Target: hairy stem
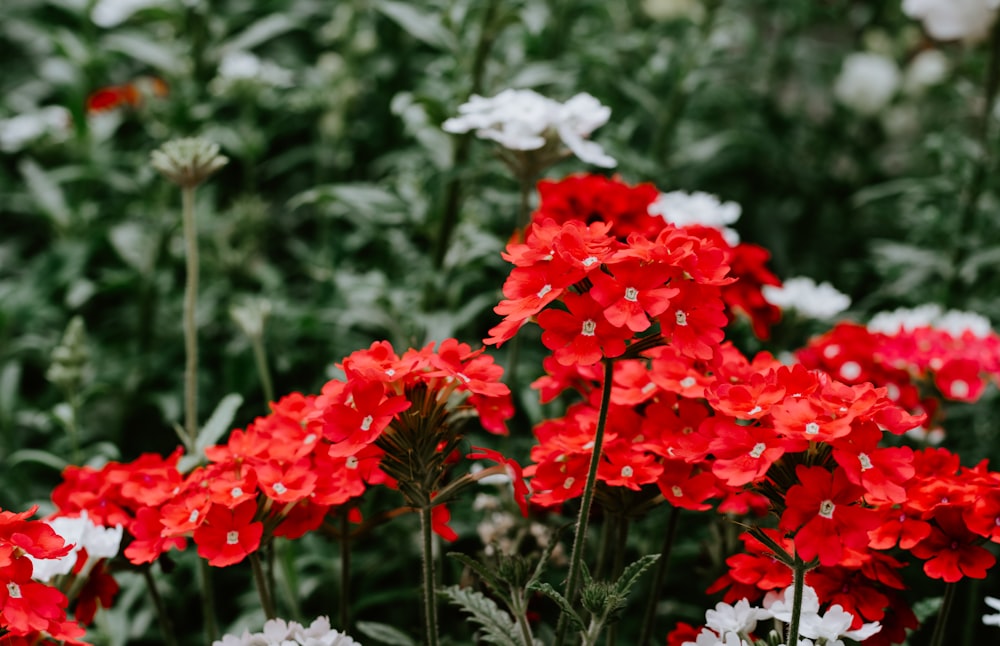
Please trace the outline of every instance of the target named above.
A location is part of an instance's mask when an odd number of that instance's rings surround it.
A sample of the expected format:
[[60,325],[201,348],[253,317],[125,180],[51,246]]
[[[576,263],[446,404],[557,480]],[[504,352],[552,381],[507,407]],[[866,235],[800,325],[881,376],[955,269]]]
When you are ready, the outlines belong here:
[[268,365],[263,334],[251,336],[251,341],[256,368],[258,373],[264,395],[267,402],[271,402],[275,401],[275,395],[272,381]]
[[422,541],[423,587],[426,646],[438,646],[437,613],[435,590],[435,578],[434,569],[432,525],[432,506],[428,503],[420,508]]
[[664,535],[664,542],[660,552],[661,556],[654,569],[652,585],[648,596],[644,613],[638,646],[645,646],[649,644],[654,630],[656,609],[662,586],[667,574],[671,552],[677,532],[680,508],[671,506],[667,529]]
[[273,619],[277,616],[274,608],[273,599],[266,576],[264,572],[258,551],[253,551],[249,556],[255,583],[264,613],[267,619]]
[[931,640],[929,646],[942,646],[945,642],[945,637],[947,633],[947,623],[954,600],[957,589],[957,581],[946,585],[941,607],[938,614]]
[[794,558],[793,573],[793,599],[792,614],[788,632],[787,644],[798,644],[802,602],[804,587],[804,578],[806,570],[806,565],[796,553]]
[[[570,603],[574,604],[580,581],[589,515],[593,499],[598,468],[600,461],[613,381],[613,360],[605,359],[604,381],[598,421],[594,440],[593,451],[587,478],[582,495],[570,560],[570,568],[564,596]],[[569,623],[567,616],[562,612],[557,627],[555,646],[563,646]]]
[[214,601],[214,592],[211,577],[210,565],[203,559],[199,559],[199,569],[200,583],[202,591],[203,613],[204,630],[209,644],[218,639],[218,630],[216,620],[216,613]]
[[156,610],[164,643],[168,646],[179,646],[165,603],[156,586],[155,580],[151,572],[150,567],[142,567],[143,576]]
[[340,606],[339,611],[341,630],[348,631],[350,615],[350,576],[351,542],[348,514],[345,510],[341,512],[340,562],[341,566],[340,591]]
[[194,450],[198,433],[197,404],[197,375],[198,359],[196,309],[199,278],[199,268],[198,245],[194,209],[194,187],[188,186],[182,188],[182,210],[183,228],[186,250],[186,281],[183,310],[183,326],[185,345],[184,400],[185,404],[185,430],[187,437],[189,452]]

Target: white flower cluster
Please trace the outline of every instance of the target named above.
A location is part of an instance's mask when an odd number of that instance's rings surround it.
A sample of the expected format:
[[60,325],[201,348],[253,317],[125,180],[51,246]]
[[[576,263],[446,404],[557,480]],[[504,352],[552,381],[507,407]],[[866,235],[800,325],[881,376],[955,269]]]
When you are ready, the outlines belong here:
[[128,20],[135,13],[144,9],[165,5],[165,0],[97,0],[91,11],[91,19],[95,25],[104,28],[114,28]]
[[990,614],[982,616],[982,620],[985,625],[1000,626],[1000,599],[994,597],[986,596],[984,600],[989,607],[998,612],[994,614]]
[[282,619],[267,620],[261,633],[250,633],[246,631],[239,637],[227,634],[220,640],[214,641],[213,646],[361,646],[352,637],[330,628],[330,620],[326,617],[318,617],[307,629],[295,621],[287,622]]
[[813,279],[806,277],[795,277],[787,280],[780,286],[764,285],[761,290],[766,301],[780,308],[794,310],[807,317],[819,320],[828,320],[846,310],[851,304],[850,297],[840,292],[829,283],[824,282],[817,285]]
[[835,82],[834,94],[838,101],[850,109],[862,115],[871,116],[877,114],[891,101],[902,81],[902,75],[895,61],[883,55],[867,52],[855,52],[845,58],[841,71]]
[[680,190],[661,194],[648,208],[648,214],[660,216],[679,227],[697,224],[720,229],[727,242],[734,247],[740,242],[738,232],[728,226],[738,221],[741,215],[741,206],[733,201],[721,202],[717,196],[702,192],[688,193]]
[[[758,621],[776,619],[787,624],[791,619],[792,612],[793,588],[788,587],[782,598],[772,600],[765,608],[753,607],[745,598],[733,605],[719,602],[714,609],[706,611],[706,625],[694,642],[684,642],[683,646],[754,646],[749,636],[756,628]],[[817,594],[811,587],[804,585],[799,630],[801,636],[797,646],[812,646],[817,643],[829,646],[844,646],[843,638],[861,642],[882,630],[879,622],[868,623],[855,630],[849,630],[854,617],[837,604],[833,605],[824,613],[820,614],[820,606]]]
[[979,40],[987,35],[997,17],[997,12],[1000,7],[1000,0],[903,0],[902,9],[907,16],[920,20],[929,35],[938,40]]
[[80,550],[85,550],[88,558],[88,563],[93,563],[101,559],[111,558],[118,554],[123,534],[123,527],[119,524],[112,528],[95,525],[85,512],[79,517],[59,517],[44,521],[68,544],[73,546],[72,550],[64,557],[53,559],[38,559],[28,556],[33,565],[32,578],[47,584],[53,577],[70,573],[76,564]]
[[448,133],[465,133],[474,130],[479,137],[492,140],[511,150],[520,151],[539,150],[554,141],[560,141],[584,162],[602,167],[615,167],[616,161],[604,152],[600,145],[587,139],[595,129],[605,124],[610,117],[610,109],[588,93],[579,93],[563,104],[530,90],[508,89],[491,98],[474,95],[458,108],[460,116],[447,119],[441,127]]
[[926,304],[913,308],[899,308],[895,310],[876,314],[866,326],[871,332],[879,332],[892,335],[925,327],[929,327],[945,331],[957,338],[968,331],[977,337],[984,338],[991,334],[992,326],[988,318],[976,313],[954,310],[945,311],[937,304]]
[[212,90],[218,94],[223,92],[231,86],[240,82],[255,82],[265,86],[280,88],[286,88],[294,86],[294,77],[292,71],[282,67],[273,62],[261,59],[253,53],[242,51],[232,51],[225,54],[220,61],[217,76],[212,82]]

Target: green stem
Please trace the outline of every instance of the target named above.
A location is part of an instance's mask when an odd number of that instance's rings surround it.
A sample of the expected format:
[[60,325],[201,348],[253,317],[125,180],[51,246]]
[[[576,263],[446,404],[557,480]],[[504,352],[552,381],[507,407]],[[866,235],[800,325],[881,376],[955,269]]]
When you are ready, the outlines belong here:
[[806,565],[796,553],[794,558],[793,573],[793,601],[792,614],[786,644],[798,644],[802,602],[804,587],[804,580],[806,569]]
[[251,341],[256,368],[258,373],[264,395],[267,402],[274,402],[275,395],[272,381],[268,365],[266,353],[263,338],[263,334],[251,336]]
[[199,274],[198,244],[194,210],[194,187],[187,186],[182,188],[182,210],[183,228],[186,250],[186,281],[183,312],[183,324],[186,359],[184,377],[185,425],[188,442],[188,450],[193,452],[198,434],[197,407],[197,377],[198,357],[196,311]]
[[[600,461],[613,381],[613,360],[605,358],[604,381],[598,421],[594,440],[593,451],[587,478],[582,495],[570,561],[570,569],[566,584],[564,597],[574,605],[581,575],[589,514],[593,499],[597,473]],[[560,646],[564,643],[569,623],[566,614],[562,613],[558,621],[555,645]]]
[[249,554],[249,558],[251,565],[254,579],[263,610],[267,619],[273,619],[277,616],[275,610],[271,594],[258,551],[254,551]]
[[79,431],[79,411],[80,409],[79,396],[74,387],[68,395],[68,404],[70,408],[70,416],[68,432],[70,437],[73,460],[75,464],[82,464],[82,456],[80,448]]
[[143,576],[150,594],[155,606],[163,640],[167,646],[179,646],[177,639],[174,633],[173,627],[163,599],[158,590],[154,579],[151,572],[150,567],[142,567]]
[[957,589],[957,582],[947,583],[942,602],[929,646],[942,646],[944,643],[949,615],[953,604]]
[[214,601],[214,592],[211,577],[210,565],[203,559],[199,559],[199,572],[202,591],[202,599],[204,612],[203,616],[204,628],[208,643],[212,643],[218,639],[218,630],[216,620],[216,613]]
[[517,590],[511,589],[512,610],[520,629],[525,646],[534,646],[534,637],[527,618],[527,609],[528,603],[523,589]]
[[597,562],[593,569],[592,575],[595,579],[599,579],[603,577],[605,566],[606,568],[607,557],[611,550],[611,537],[613,530],[614,518],[610,515],[606,515],[602,524],[599,538]]
[[658,560],[653,573],[653,581],[645,608],[638,646],[645,646],[650,643],[655,624],[656,609],[662,586],[667,574],[671,552],[677,532],[680,508],[671,506],[667,529],[664,536],[664,541],[660,552],[661,556]]
[[350,531],[348,513],[345,509],[340,512],[341,527],[340,562],[341,566],[340,579],[340,606],[339,611],[341,629],[346,632],[349,628],[350,612],[350,564],[351,554]]
[[422,541],[423,587],[426,646],[438,646],[437,615],[435,588],[434,560],[432,550],[432,506],[428,503],[420,508]]
[[[611,577],[611,581],[617,581],[623,572],[625,555],[630,524],[627,517],[619,514],[616,519],[616,527],[612,568]],[[618,622],[607,625],[606,646],[615,646],[617,641],[617,632]]]

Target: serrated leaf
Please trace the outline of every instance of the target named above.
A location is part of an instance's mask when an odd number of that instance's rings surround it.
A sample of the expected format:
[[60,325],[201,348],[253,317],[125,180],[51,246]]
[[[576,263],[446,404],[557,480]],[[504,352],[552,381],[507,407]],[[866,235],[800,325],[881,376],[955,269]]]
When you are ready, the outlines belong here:
[[484,628],[485,634],[481,636],[482,641],[500,646],[532,646],[524,643],[516,623],[508,613],[498,607],[496,603],[478,591],[457,586],[451,586],[441,591],[442,595],[447,597],[452,603],[458,606],[476,622]]
[[59,228],[64,229],[68,227],[71,219],[71,213],[61,188],[52,177],[35,162],[30,159],[24,159],[17,166],[26,183],[27,188],[40,208]]
[[627,596],[631,588],[642,574],[660,558],[659,554],[643,556],[625,568],[615,585],[618,592],[623,596]]
[[434,47],[447,50],[456,50],[456,42],[452,33],[444,27],[439,15],[435,15],[430,12],[425,12],[415,8],[412,4],[390,0],[382,0],[376,3],[376,9],[398,24],[405,31],[416,39]]
[[68,461],[51,453],[45,451],[33,449],[21,449],[10,454],[5,460],[5,466],[10,467],[24,463],[32,463],[47,466],[58,472],[60,472],[68,466]]
[[367,621],[359,621],[356,625],[356,630],[367,637],[380,643],[390,646],[417,646],[417,642],[397,628],[383,623]]
[[448,556],[457,560],[472,570],[492,589],[498,591],[502,590],[502,582],[495,576],[494,572],[478,561],[467,555],[459,552],[447,552]]
[[538,582],[528,586],[526,589],[540,592],[554,601],[577,630],[584,630],[585,626],[583,621],[569,602],[557,591],[549,584],[544,582]]
[[258,20],[236,35],[221,45],[222,52],[247,51],[277,36],[292,30],[297,27],[297,23],[282,13],[274,13]]

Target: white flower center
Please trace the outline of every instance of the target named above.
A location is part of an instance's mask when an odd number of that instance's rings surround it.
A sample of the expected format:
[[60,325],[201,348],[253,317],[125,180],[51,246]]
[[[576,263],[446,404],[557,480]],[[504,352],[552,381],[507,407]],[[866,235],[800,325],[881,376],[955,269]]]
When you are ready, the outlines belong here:
[[345,463],[346,468],[351,469],[356,469],[359,464],[359,459],[355,456],[349,456]]
[[280,482],[273,484],[273,489],[277,494],[281,495],[287,492],[287,487]]
[[391,378],[392,377],[396,374],[395,370],[391,368],[384,370],[385,375]]
[[857,379],[861,374],[862,370],[861,365],[854,361],[850,361],[843,363],[839,370],[840,376],[846,380],[851,381]]
[[820,426],[814,422],[809,422],[805,427],[805,433],[808,435],[817,435],[820,430]]
[[241,497],[244,493],[242,489],[238,486],[231,489],[231,497],[235,499]]
[[239,532],[234,530],[227,532],[226,539],[226,543],[229,545],[234,545],[238,544],[239,540]]
[[586,267],[590,267],[596,263],[598,262],[598,258],[594,257],[595,256],[590,256],[582,261],[582,264]]
[[192,510],[189,516],[188,521],[190,523],[196,522],[198,520],[199,516],[199,510],[195,509],[196,510]]
[[825,358],[831,359],[835,357],[840,354],[841,348],[838,344],[832,344],[824,348],[823,352],[822,352]]
[[749,455],[754,458],[759,458],[767,448],[765,444],[759,441],[753,448],[750,452]]
[[545,297],[548,293],[552,291],[552,286],[549,284],[545,284],[538,292],[536,297],[540,299]]
[[471,378],[461,372],[457,373],[458,378],[464,383],[467,384],[471,382]]
[[697,384],[697,380],[693,377],[689,376],[680,380],[679,384],[684,388],[688,388],[692,387]]
[[635,287],[628,287],[625,291],[624,296],[625,300],[632,302],[637,302],[638,291]]
[[952,382],[950,390],[951,392],[951,396],[957,398],[966,398],[969,394],[970,388],[967,382],[960,380],[956,380]]
[[748,411],[748,414],[752,416],[757,414],[761,412],[763,410],[761,406],[757,405],[752,408],[752,409]]
[[585,336],[594,336],[596,329],[596,322],[591,319],[586,319],[582,325],[581,334]]
[[675,485],[671,487],[671,493],[672,493],[674,497],[680,498],[683,497],[683,491],[679,486]]
[[678,326],[687,326],[687,320],[686,313],[682,311],[678,310],[675,314],[676,322]]
[[835,507],[835,504],[830,500],[825,500],[821,502],[818,514],[822,517],[828,519],[832,519]]
[[372,415],[368,415],[363,418],[360,428],[360,430],[365,431],[369,430],[374,420]]
[[305,437],[303,441],[303,443],[307,445],[312,443],[316,441],[317,437],[315,433],[311,433]]
[[624,466],[621,470],[621,477],[628,478],[632,477],[634,473],[633,467],[628,466]]
[[861,466],[861,470],[865,471],[874,467],[869,456],[863,452],[858,455]]
[[648,394],[657,388],[656,384],[652,382],[645,384],[641,389],[642,394]]
[[12,582],[7,583],[7,589],[9,597],[15,599],[20,599],[22,596],[20,588],[17,583]]
[[573,485],[575,481],[574,477],[570,476],[565,479],[563,485],[564,489],[570,489]]

